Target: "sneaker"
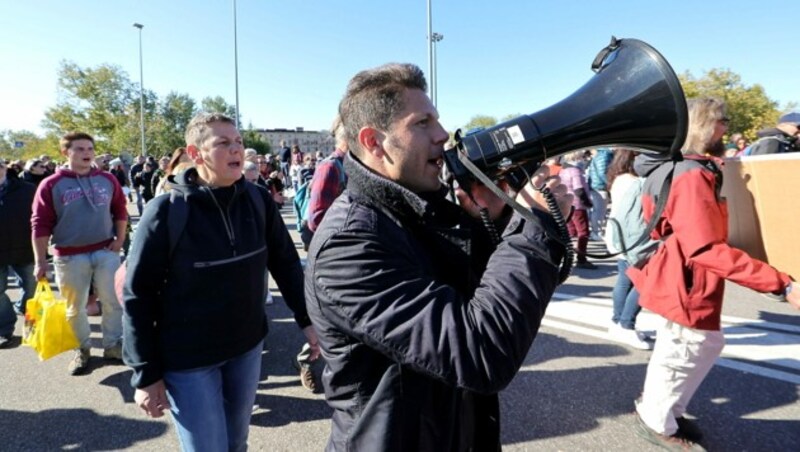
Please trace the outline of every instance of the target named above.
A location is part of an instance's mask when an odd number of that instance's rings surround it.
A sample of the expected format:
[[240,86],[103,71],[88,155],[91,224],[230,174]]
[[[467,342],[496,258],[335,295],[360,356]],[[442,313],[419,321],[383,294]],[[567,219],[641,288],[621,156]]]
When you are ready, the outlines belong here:
[[295,367],[299,369],[299,376],[302,386],[312,393],[316,392],[317,387],[313,372],[310,365],[306,364],[301,364],[295,359],[293,360]]
[[120,343],[116,345],[105,349],[103,353],[103,358],[106,360],[111,360],[122,361],[122,347]]
[[301,366],[300,373],[300,379],[302,384],[304,388],[313,393],[315,393],[317,388],[316,384],[312,370],[310,366]]
[[762,296],[770,300],[780,302],[787,302],[787,300],[783,294],[763,293],[761,293]]
[[265,302],[266,305],[270,305],[274,304],[274,299],[271,293],[268,293],[266,297]]
[[634,329],[627,329],[618,324],[616,324],[609,328],[609,333],[613,339],[640,350],[653,350],[653,343],[647,340],[645,335]]
[[703,436],[702,431],[693,420],[681,416],[675,419],[678,425],[678,434],[689,440],[693,442],[698,442],[702,440]]
[[670,436],[663,435],[656,432],[646,425],[639,415],[635,413],[636,420],[635,431],[637,435],[645,440],[666,450],[675,451],[706,451],[703,447],[677,433]]
[[10,334],[0,336],[0,348],[3,348],[9,345],[10,345],[12,337],[12,333],[8,333]]
[[70,362],[68,366],[68,370],[71,376],[80,375],[86,372],[88,369],[90,354],[89,349],[77,349],[73,358]]
[[576,262],[575,267],[578,268],[585,269],[589,269],[593,270],[599,268],[594,264],[593,263],[586,261],[582,261],[584,262],[578,261],[580,262]]

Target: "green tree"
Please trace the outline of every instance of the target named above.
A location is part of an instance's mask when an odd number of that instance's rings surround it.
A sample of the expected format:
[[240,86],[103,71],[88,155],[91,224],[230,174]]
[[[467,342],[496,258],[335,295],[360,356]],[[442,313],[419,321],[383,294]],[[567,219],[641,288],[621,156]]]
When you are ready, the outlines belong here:
[[236,109],[234,105],[228,104],[224,98],[220,96],[216,96],[214,97],[205,97],[201,102],[201,110],[208,113],[221,113],[232,118],[235,118]]
[[730,120],[729,127],[729,133],[742,133],[751,141],[756,139],[756,132],[765,127],[774,126],[780,114],[777,102],[769,98],[761,85],[757,84],[746,86],[741,80],[740,76],[728,69],[711,69],[700,78],[694,78],[691,73],[687,72],[679,76],[683,88],[687,98],[704,97],[716,97],[725,101],[727,106],[727,114]]
[[[58,146],[58,137],[52,134],[48,135],[43,138],[32,132],[24,130],[16,131],[7,130],[0,132],[0,156],[13,160],[20,159],[26,160],[37,157],[41,155],[48,155],[57,160],[61,158]],[[16,142],[23,143],[22,147],[15,147]]]
[[[82,68],[71,62],[62,62],[58,72],[59,103],[45,112],[44,127],[52,134],[59,136],[71,131],[80,130],[94,135],[99,152],[140,154],[141,150],[141,105],[139,91],[125,72],[118,67],[106,64],[91,68]],[[186,94],[171,92],[161,101],[153,91],[144,90],[144,119],[146,151],[149,155],[162,155],[171,153],[175,148],[183,145],[183,133],[190,119],[197,111],[195,101]],[[218,105],[224,106],[226,113],[230,110],[222,98],[210,99],[209,105],[214,109]]]
[[[84,131],[94,136],[98,152],[117,153],[122,150],[131,149],[139,149],[141,144],[139,112],[140,106],[138,91],[130,80],[126,72],[117,66],[105,64],[92,68],[83,68],[72,62],[62,61],[58,71],[58,103],[46,111],[43,126],[50,134],[57,136],[73,131]],[[158,100],[155,92],[144,90],[146,128],[155,119]],[[148,133],[146,140],[153,139],[153,133]]]
[[174,92],[170,92],[159,104],[158,109],[159,113],[152,123],[153,135],[152,137],[154,146],[167,154],[177,148],[185,145],[184,133],[189,122],[196,113],[195,101],[188,95]]
[[514,119],[524,115],[521,113],[515,113],[513,114],[509,114],[501,118],[500,121],[501,123],[504,122]]
[[[107,151],[116,154],[122,152],[129,152],[133,155],[141,154],[141,136],[140,101],[138,96],[126,106],[124,113],[117,116],[117,126],[107,139],[104,147],[108,147]],[[153,91],[144,90],[144,118],[146,153],[150,155],[162,155],[161,148],[163,129],[160,125],[162,121],[159,109],[159,101],[157,96]]]
[[58,89],[59,101],[57,105],[45,112],[44,128],[60,136],[69,131],[82,130],[95,136],[98,141],[107,141],[112,137],[120,123],[120,119],[134,100],[135,91],[126,73],[117,66],[106,64],[93,68],[82,68],[72,62],[62,61],[58,73]]
[[271,146],[258,131],[254,129],[252,124],[250,124],[247,129],[243,130],[241,134],[242,135],[243,143],[245,148],[252,148],[262,155],[268,155],[271,151]]
[[474,128],[488,128],[493,126],[497,124],[497,119],[494,117],[486,115],[476,115],[471,118],[469,122],[463,126],[462,130],[465,132],[470,130]]

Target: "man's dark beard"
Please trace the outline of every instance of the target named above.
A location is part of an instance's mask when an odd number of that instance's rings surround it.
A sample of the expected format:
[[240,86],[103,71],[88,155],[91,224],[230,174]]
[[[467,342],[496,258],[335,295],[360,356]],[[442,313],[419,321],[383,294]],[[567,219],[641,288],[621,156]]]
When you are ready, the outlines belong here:
[[712,156],[722,158],[725,154],[725,145],[721,139],[716,142],[711,144],[706,150],[706,153]]

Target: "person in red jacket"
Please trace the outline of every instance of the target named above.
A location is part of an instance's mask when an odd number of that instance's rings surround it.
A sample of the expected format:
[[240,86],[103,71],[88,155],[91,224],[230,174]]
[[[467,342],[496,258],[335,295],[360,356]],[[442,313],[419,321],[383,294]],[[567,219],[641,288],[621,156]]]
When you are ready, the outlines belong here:
[[[721,139],[728,128],[724,102],[716,99],[705,98],[689,100],[689,129],[683,151],[684,160],[674,165],[672,186],[664,212],[652,234],[653,238],[663,241],[643,269],[629,268],[628,273],[640,293],[640,305],[664,318],[657,331],[657,340],[648,367],[642,395],[636,402],[637,433],[645,439],[658,445],[678,450],[701,449],[696,443],[703,437],[697,426],[684,417],[687,405],[721,353],[725,342],[720,324],[725,279],[760,292],[783,294],[793,306],[800,308],[800,291],[787,275],[727,244],[728,216],[726,201],[720,197],[722,174],[719,168],[722,163],[717,154],[722,148]],[[655,210],[656,197],[673,164],[640,156],[634,165],[638,174],[648,177],[644,187],[642,202],[645,221],[649,221]]]

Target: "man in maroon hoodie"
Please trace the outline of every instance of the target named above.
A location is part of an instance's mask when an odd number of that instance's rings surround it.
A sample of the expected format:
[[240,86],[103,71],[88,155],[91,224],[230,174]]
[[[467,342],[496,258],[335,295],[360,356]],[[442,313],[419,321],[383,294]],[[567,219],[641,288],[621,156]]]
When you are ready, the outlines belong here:
[[46,253],[49,243],[53,245],[53,261],[59,290],[68,302],[67,316],[81,344],[68,368],[72,376],[84,373],[88,368],[90,352],[90,329],[86,309],[89,288],[93,281],[102,305],[103,358],[121,360],[122,310],[114,290],[114,275],[120,263],[119,253],[125,239],[127,219],[126,200],[118,181],[113,175],[92,166],[95,157],[94,140],[89,134],[77,132],[65,135],[60,142],[61,151],[67,158],[67,164],[39,184],[33,204],[31,221],[35,264],[34,272],[37,278],[44,278],[48,267]]

